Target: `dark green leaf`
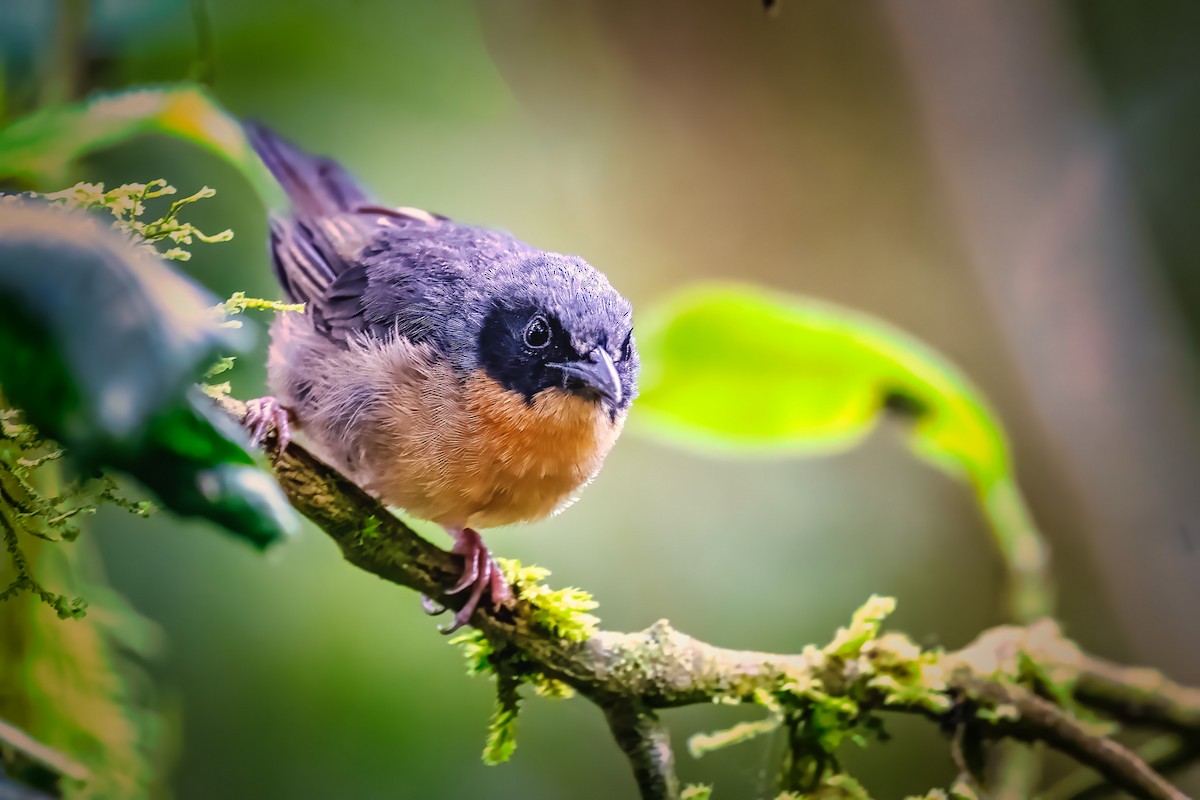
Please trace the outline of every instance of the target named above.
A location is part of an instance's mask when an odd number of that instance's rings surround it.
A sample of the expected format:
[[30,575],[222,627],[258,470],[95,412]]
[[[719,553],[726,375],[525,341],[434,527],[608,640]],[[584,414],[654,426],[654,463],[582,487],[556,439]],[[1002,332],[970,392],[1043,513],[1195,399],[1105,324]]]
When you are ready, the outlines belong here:
[[240,332],[219,326],[210,308],[216,301],[196,285],[168,268],[149,247],[134,245],[89,215],[51,208],[42,203],[7,198],[0,219],[0,382],[6,395],[46,435],[62,443],[75,460],[88,469],[109,465],[128,471],[152,489],[164,504],[182,513],[208,516],[262,547],[292,525],[293,516],[273,481],[231,468],[236,464],[250,470],[253,461],[236,429],[193,385],[219,355],[241,348]]

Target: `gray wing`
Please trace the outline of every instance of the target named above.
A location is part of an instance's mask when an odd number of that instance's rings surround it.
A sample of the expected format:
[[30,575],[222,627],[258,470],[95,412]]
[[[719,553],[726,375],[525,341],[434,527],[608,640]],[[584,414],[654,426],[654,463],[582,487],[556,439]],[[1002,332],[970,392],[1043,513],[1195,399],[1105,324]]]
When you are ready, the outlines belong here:
[[262,126],[247,125],[246,130],[254,149],[292,201],[292,214],[271,219],[271,250],[276,274],[290,301],[305,303],[317,331],[339,345],[364,335],[377,338],[400,334],[417,342],[436,334],[440,317],[462,296],[462,285],[472,272],[511,255],[533,251],[527,245],[504,233],[461,225],[442,216],[411,208],[388,208],[376,203],[337,162],[304,153]]

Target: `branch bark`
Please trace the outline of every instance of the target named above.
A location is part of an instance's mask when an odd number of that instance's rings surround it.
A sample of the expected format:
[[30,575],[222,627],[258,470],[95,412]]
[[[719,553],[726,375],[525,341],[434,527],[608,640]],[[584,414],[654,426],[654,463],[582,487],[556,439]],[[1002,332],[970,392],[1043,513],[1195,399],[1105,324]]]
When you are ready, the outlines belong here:
[[[547,677],[566,683],[604,709],[617,742],[629,756],[643,799],[672,800],[680,795],[668,734],[654,710],[722,700],[754,701],[761,693],[779,693],[789,686],[817,684],[829,693],[854,693],[863,709],[920,714],[942,722],[942,716],[916,697],[906,697],[864,679],[861,658],[829,658],[815,647],[794,655],[726,649],[707,644],[672,628],[665,619],[637,633],[599,632],[580,643],[562,640],[536,622],[533,607],[519,596],[512,603],[495,611],[483,603],[469,621],[501,651],[516,652]],[[336,542],[350,563],[383,579],[417,591],[457,610],[463,603],[462,595],[448,594],[462,572],[458,558],[428,543],[367,493],[294,442],[283,452],[268,448],[276,478],[294,506]],[[981,737],[1045,742],[1144,800],[1186,800],[1185,796],[1129,750],[1084,725],[1050,701],[997,676],[994,666],[976,666],[978,654],[969,649],[941,656],[938,662],[946,672],[941,691],[959,714],[965,706],[1015,707],[1015,718],[978,714],[967,721]],[[1085,656],[1067,658],[1074,648],[1057,649],[1061,662],[1049,664],[1076,676],[1077,699],[1105,710],[1121,720],[1195,735],[1200,732],[1200,693],[1171,683],[1156,672],[1132,670]],[[241,420],[245,408],[235,400],[220,401],[227,412]],[[1023,635],[1025,628],[1007,629]]]
[[630,760],[636,781],[643,798],[657,800],[679,800],[680,788],[674,765],[674,755],[668,730],[654,712],[634,702],[624,702],[608,706],[605,711],[608,722],[617,743]]

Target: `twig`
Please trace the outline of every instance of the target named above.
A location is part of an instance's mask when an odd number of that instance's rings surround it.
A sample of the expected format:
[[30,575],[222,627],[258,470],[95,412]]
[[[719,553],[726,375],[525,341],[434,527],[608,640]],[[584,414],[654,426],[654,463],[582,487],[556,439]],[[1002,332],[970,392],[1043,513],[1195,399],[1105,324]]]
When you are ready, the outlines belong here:
[[1154,669],[1128,667],[1085,655],[1080,664],[1076,687],[1076,696],[1078,700],[1127,722],[1148,725],[1193,736],[1200,728],[1200,689],[1181,686]]
[[1111,739],[1088,731],[1084,725],[1051,702],[1023,688],[984,680],[971,676],[960,676],[959,683],[976,697],[984,697],[998,705],[1011,704],[1019,714],[1015,721],[996,723],[997,733],[1028,741],[1043,741],[1079,762],[1093,767],[1114,785],[1127,791],[1136,797],[1157,800],[1188,800],[1187,796],[1171,785],[1132,751]]
[[[1153,739],[1135,749],[1136,755],[1161,775],[1169,775],[1175,770],[1193,763],[1200,755],[1200,740],[1180,739],[1178,735],[1168,734]],[[1091,772],[1081,770],[1069,774],[1039,794],[1037,800],[1098,800],[1116,793],[1119,789],[1109,782]]]
[[617,702],[606,707],[605,712],[611,730],[617,743],[629,758],[642,800],[678,800],[680,792],[668,730],[653,711],[629,702]]

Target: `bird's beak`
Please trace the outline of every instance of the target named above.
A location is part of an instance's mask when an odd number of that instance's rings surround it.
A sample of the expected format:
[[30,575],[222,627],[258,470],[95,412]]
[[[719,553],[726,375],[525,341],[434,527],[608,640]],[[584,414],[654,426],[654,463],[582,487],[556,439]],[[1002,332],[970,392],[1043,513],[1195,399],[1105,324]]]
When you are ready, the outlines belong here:
[[602,348],[595,348],[585,358],[575,361],[556,363],[550,365],[559,369],[566,375],[581,383],[584,389],[609,401],[615,406],[620,404],[623,397],[620,379],[613,361],[607,352]]

